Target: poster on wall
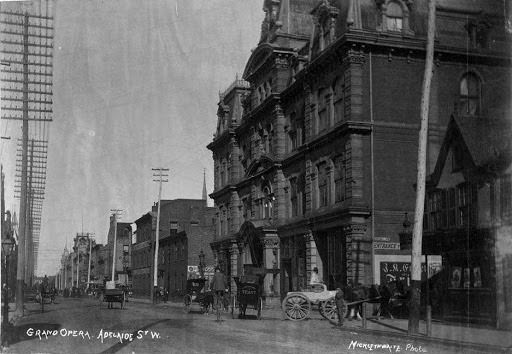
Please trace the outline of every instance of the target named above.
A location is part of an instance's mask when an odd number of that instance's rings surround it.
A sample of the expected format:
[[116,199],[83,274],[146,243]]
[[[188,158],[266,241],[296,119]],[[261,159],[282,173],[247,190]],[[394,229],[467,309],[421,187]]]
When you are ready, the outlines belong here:
[[470,288],[471,281],[470,280],[470,268],[464,268],[464,288]]
[[461,277],[461,267],[454,267],[452,270],[451,275],[450,284],[452,288],[458,288],[460,287]]
[[482,287],[480,267],[474,267],[473,270],[473,278],[474,280],[473,287],[478,288]]

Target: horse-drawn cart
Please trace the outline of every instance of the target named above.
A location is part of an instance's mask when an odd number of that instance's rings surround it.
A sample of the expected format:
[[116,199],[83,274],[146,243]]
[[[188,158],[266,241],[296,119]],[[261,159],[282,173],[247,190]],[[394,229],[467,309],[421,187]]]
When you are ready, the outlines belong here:
[[245,318],[247,308],[252,307],[257,313],[256,315],[257,319],[261,319],[261,313],[263,305],[262,294],[262,278],[257,275],[246,275],[248,276],[236,277],[234,278],[237,286],[237,293],[233,297],[233,301],[231,310],[233,319],[235,316],[234,311],[235,307],[239,307],[239,318]]
[[184,304],[184,310],[186,313],[190,313],[192,303],[198,303],[201,307],[201,311],[205,312],[207,309],[207,305],[206,298],[207,294],[203,291],[206,279],[202,278],[196,279],[187,279],[187,286],[186,293],[183,298]]
[[115,289],[104,289],[101,299],[101,303],[106,302],[108,303],[108,307],[109,309],[113,308],[113,303],[116,302],[120,303],[121,307],[121,309],[123,309],[125,301],[125,292],[121,289],[113,288]]
[[336,310],[333,300],[337,291],[328,291],[325,284],[312,284],[307,291],[297,292],[288,292],[282,303],[282,310],[287,318],[294,321],[299,321],[308,318],[312,309],[312,304],[319,305],[320,314],[324,317],[328,318],[332,316],[332,311]]

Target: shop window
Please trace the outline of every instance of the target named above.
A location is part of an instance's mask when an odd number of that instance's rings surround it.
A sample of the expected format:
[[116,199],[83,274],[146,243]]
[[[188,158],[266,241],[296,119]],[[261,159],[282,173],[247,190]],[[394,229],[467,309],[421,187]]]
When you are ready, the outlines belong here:
[[463,76],[460,82],[459,103],[459,114],[466,116],[475,116],[480,113],[481,91],[481,87],[479,77],[473,73],[468,73]]

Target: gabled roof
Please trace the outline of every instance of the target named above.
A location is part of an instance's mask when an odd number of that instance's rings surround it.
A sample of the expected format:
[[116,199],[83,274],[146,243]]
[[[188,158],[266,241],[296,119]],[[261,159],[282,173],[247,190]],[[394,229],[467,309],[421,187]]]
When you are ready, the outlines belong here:
[[463,149],[470,159],[474,168],[494,173],[499,172],[507,168],[511,164],[512,158],[512,146],[511,142],[512,134],[512,125],[510,119],[502,118],[474,117],[460,117],[452,115],[439,153],[434,172],[432,173],[430,182],[436,186],[439,181],[450,149],[457,141],[463,148]]

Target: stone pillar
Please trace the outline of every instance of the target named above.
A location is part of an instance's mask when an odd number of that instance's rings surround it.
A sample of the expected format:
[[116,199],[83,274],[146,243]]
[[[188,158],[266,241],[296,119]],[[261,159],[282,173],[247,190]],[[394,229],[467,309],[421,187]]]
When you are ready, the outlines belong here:
[[312,163],[310,160],[306,160],[305,175],[305,193],[306,195],[305,200],[305,204],[303,207],[306,212],[311,212],[313,209],[313,185],[312,180],[313,168]]
[[313,236],[313,234],[309,229],[304,235],[306,247],[306,258],[307,284],[309,284],[311,279],[311,275],[314,268],[317,267],[319,272],[320,279],[323,279],[323,264],[317,250],[316,243]]
[[263,245],[263,262],[265,270],[275,270],[276,275],[270,272],[265,275],[264,282],[263,294],[268,297],[279,296],[280,288],[280,278],[278,270],[279,270],[280,261],[279,238],[277,234],[266,234],[261,241],[262,241]]
[[241,169],[240,156],[240,150],[234,134],[232,136],[231,134],[230,144],[231,166],[230,174],[229,178],[232,184],[236,184],[240,179],[241,175],[240,171]]
[[285,192],[286,182],[282,169],[277,169],[274,178],[273,182],[274,188],[274,195],[275,199],[273,202],[273,213],[272,217],[275,224],[281,224],[286,218],[286,204],[287,200]]
[[231,294],[236,294],[237,290],[236,285],[234,278],[235,277],[239,276],[238,269],[239,252],[239,248],[237,243],[236,241],[232,241],[230,245],[230,261],[229,259],[231,274],[230,284],[231,286]]
[[235,233],[239,231],[241,225],[240,224],[240,206],[241,204],[237,191],[232,191],[229,205],[230,205],[229,211],[230,215],[230,220],[231,224],[229,227],[231,232],[229,233]]
[[370,285],[372,280],[371,257],[371,240],[367,232],[367,228],[365,224],[359,224],[353,223],[344,227],[344,231],[346,243],[346,255],[347,263],[346,265],[347,281],[351,280],[354,285],[361,283],[364,285]]
[[274,132],[273,136],[270,136],[270,139],[273,139],[272,143],[273,149],[273,154],[277,159],[281,159],[285,155],[285,150],[286,136],[284,127],[285,125],[285,117],[281,105],[276,105],[273,112],[274,116],[273,124]]

